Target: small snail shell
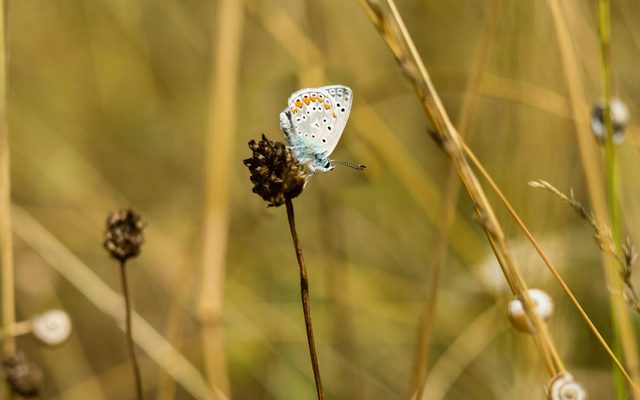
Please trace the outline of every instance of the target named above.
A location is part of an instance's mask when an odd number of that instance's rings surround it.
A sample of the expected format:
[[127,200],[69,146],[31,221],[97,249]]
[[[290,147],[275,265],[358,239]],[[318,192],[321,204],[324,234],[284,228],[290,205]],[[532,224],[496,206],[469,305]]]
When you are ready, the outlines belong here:
[[587,397],[587,393],[580,383],[576,382],[571,374],[567,372],[558,375],[551,380],[547,394],[549,400],[585,400]]
[[[520,299],[516,298],[509,303],[508,310],[508,317],[513,326],[518,330],[522,332],[530,333],[534,331],[533,325],[529,320],[526,315],[523,304]],[[544,320],[546,320],[553,312],[554,306],[551,297],[545,292],[539,289],[529,289],[528,294],[535,306],[534,312]]]
[[[629,120],[629,112],[627,107],[624,102],[617,98],[612,98],[610,102],[610,108],[611,120],[614,132],[614,144],[621,144],[624,138],[624,130]],[[593,133],[599,143],[604,143],[605,132],[604,119],[604,101],[600,101],[594,105],[591,117],[591,125]]]
[[61,344],[67,340],[71,333],[71,321],[67,313],[61,310],[51,310],[33,318],[33,327],[32,333],[39,341],[46,345],[55,346]]

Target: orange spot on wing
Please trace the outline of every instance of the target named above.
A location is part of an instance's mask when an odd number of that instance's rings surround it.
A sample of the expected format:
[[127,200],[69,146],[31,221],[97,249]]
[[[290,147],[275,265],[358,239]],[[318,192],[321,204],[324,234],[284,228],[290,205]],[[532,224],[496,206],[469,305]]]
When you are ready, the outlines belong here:
[[297,109],[295,108],[291,108],[291,110],[292,114],[293,114],[297,113]]
[[329,110],[331,107],[329,103],[325,103],[324,108],[327,110]]
[[321,97],[319,97],[318,100],[321,104],[322,103],[324,102],[324,99]]
[[307,106],[310,102],[310,99],[308,97],[304,97],[303,100],[303,101]]
[[295,107],[301,108],[302,106],[302,102],[299,100],[297,100],[294,104],[297,106]]
[[316,102],[316,98],[317,99],[315,95],[311,95],[311,100],[312,102]]
[[336,114],[334,111],[332,115],[333,115],[333,118],[336,118]]

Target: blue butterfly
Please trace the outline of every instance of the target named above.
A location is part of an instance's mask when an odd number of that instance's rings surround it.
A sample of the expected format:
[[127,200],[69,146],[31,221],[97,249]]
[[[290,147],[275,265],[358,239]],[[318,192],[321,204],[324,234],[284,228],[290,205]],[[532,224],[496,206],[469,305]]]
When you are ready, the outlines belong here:
[[347,162],[332,160],[328,158],[335,148],[345,128],[351,110],[353,94],[350,88],[340,85],[332,85],[318,88],[306,88],[293,93],[288,100],[288,107],[280,113],[280,126],[286,137],[297,161],[307,165],[312,174],[317,171],[328,172],[335,168],[334,163],[348,166],[362,170],[364,166]]

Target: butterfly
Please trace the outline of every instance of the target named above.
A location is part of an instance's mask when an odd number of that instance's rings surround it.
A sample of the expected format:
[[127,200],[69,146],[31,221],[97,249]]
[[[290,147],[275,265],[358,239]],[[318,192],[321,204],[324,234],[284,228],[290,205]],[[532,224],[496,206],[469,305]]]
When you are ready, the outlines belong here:
[[348,162],[332,160],[328,158],[335,148],[345,128],[351,110],[353,95],[351,88],[341,85],[332,85],[318,88],[306,88],[295,92],[288,98],[288,106],[280,114],[280,126],[286,137],[297,161],[308,166],[309,170],[313,173],[317,171],[328,172],[335,168],[334,164],[339,164],[362,170],[364,166]]

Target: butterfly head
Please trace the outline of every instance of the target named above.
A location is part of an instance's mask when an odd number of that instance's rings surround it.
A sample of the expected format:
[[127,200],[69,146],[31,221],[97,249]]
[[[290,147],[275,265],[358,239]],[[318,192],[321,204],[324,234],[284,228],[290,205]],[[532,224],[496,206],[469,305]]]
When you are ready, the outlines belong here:
[[309,168],[313,173],[318,172],[328,172],[334,169],[336,167],[332,164],[331,160],[326,157],[320,156],[316,156],[313,161],[309,164]]

